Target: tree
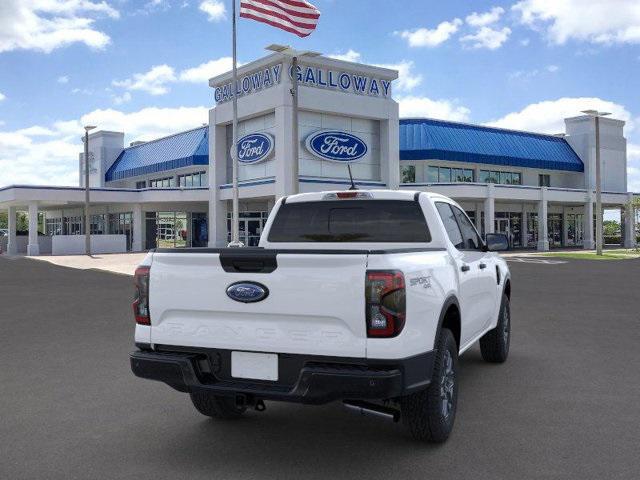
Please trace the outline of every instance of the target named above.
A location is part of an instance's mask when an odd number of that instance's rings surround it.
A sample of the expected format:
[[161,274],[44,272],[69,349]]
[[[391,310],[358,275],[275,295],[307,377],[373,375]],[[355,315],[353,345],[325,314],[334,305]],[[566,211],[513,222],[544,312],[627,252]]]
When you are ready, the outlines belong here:
[[631,201],[627,204],[626,208],[629,208],[631,212],[631,218],[635,218],[635,234],[634,243],[636,251],[640,251],[640,242],[637,240],[640,235],[640,196],[633,196]]
[[605,220],[603,223],[603,228],[604,236],[608,237],[612,237],[619,236],[621,232],[621,226],[619,222],[615,220]]

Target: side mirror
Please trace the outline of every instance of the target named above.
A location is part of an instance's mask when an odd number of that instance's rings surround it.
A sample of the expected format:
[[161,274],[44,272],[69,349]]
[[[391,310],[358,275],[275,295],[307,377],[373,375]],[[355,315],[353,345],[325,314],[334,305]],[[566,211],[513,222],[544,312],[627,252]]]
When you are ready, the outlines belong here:
[[488,233],[485,237],[486,251],[505,251],[509,250],[509,241],[507,235],[500,233]]

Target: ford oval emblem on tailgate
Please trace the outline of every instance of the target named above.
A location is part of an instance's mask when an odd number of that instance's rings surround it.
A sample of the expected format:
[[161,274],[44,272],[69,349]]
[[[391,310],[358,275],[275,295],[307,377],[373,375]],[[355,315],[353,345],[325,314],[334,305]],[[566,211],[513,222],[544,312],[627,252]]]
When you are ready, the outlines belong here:
[[259,283],[255,282],[244,281],[234,283],[229,286],[226,291],[227,295],[233,300],[245,303],[252,303],[262,301],[269,295],[269,291],[267,287]]

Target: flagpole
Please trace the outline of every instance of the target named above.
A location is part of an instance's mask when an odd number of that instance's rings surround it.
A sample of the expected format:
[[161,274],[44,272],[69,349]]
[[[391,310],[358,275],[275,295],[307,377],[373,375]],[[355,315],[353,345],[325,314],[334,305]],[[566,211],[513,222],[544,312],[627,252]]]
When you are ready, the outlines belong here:
[[232,142],[233,142],[231,151],[232,161],[233,190],[232,211],[232,238],[229,247],[240,247],[245,246],[240,242],[239,235],[239,202],[238,169],[237,147],[238,137],[238,116],[237,93],[237,59],[236,4],[236,0],[232,0],[232,29],[233,33],[232,48],[233,61],[232,72],[232,101],[233,107]]
[[293,163],[292,167],[293,187],[292,193],[294,194],[298,193],[299,187],[299,144],[298,121],[298,110],[299,106],[298,97],[298,78],[297,74],[298,64],[298,58],[296,54],[292,58],[292,69],[293,73],[292,78],[292,132],[293,142],[292,149]]

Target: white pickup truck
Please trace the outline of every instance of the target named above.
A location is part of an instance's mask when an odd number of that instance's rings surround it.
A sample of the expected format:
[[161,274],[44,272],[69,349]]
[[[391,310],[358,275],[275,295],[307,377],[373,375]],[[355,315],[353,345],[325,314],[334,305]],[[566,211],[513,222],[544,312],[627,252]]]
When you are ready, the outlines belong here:
[[458,391],[458,356],[479,340],[483,358],[490,362],[505,362],[509,351],[511,279],[507,264],[493,251],[509,248],[505,235],[488,234],[484,243],[464,211],[450,198],[427,192],[354,190],[293,195],[278,200],[267,221],[258,248],[227,248],[159,249],[150,252],[135,274],[136,295],[133,307],[136,321],[135,341],[138,351],[131,354],[131,369],[139,377],[162,381],[181,392],[188,392],[197,411],[214,418],[239,418],[249,407],[264,411],[264,399],[319,404],[340,400],[354,410],[402,419],[415,438],[436,442],[445,441],[453,427]]

